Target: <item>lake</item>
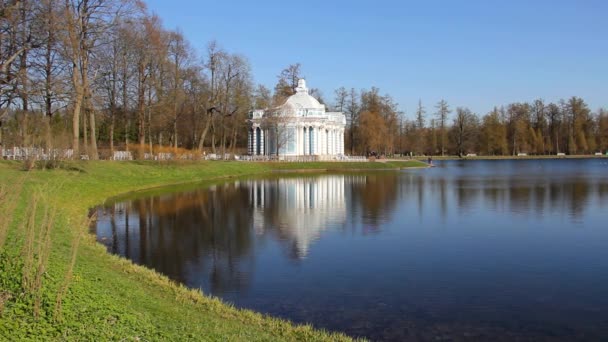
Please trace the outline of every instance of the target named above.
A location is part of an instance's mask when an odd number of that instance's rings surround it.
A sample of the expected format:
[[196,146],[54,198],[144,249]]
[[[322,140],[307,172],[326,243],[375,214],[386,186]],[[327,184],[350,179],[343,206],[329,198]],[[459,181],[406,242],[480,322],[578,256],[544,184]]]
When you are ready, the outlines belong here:
[[157,191],[127,200],[118,200],[99,208],[96,229],[98,240],[112,252],[158,271],[179,282],[241,307],[325,329],[376,340],[608,340],[608,163],[607,159],[566,160],[435,161],[435,168],[389,172],[281,176],[232,180],[174,191]]

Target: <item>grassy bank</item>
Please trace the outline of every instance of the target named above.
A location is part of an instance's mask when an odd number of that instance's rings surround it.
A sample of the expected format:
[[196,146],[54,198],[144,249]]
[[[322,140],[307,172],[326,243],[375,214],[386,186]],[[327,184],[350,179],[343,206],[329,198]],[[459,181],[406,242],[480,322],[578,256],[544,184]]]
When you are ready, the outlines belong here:
[[327,333],[244,310],[235,309],[218,300],[204,296],[198,291],[187,289],[152,271],[111,255],[88,234],[87,219],[88,209],[102,203],[106,198],[133,191],[166,185],[248,175],[260,175],[277,170],[310,169],[322,170],[379,169],[420,166],[414,162],[374,163],[261,163],[215,162],[177,164],[94,162],[71,164],[70,169],[21,172],[21,163],[1,161],[0,166],[0,340],[39,340],[43,339],[96,340],[350,340],[343,335]]

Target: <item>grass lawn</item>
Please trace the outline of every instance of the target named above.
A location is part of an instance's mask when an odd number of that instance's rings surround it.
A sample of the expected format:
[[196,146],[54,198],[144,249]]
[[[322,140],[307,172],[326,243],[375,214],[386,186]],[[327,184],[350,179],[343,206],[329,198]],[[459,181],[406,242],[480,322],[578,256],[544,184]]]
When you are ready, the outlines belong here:
[[265,174],[277,170],[311,169],[322,170],[366,170],[425,166],[416,161],[377,163],[270,163],[212,162],[159,164],[151,162],[98,162],[72,163],[70,169],[21,171],[21,162],[0,161],[0,340],[30,340],[55,339],[78,340],[224,340],[333,340],[351,340],[344,335],[328,333],[305,326],[299,326],[246,310],[236,309],[220,301],[179,285],[153,271],[107,253],[102,245],[96,243],[87,226],[87,211],[108,198],[129,192],[171,184],[195,182],[227,177]]

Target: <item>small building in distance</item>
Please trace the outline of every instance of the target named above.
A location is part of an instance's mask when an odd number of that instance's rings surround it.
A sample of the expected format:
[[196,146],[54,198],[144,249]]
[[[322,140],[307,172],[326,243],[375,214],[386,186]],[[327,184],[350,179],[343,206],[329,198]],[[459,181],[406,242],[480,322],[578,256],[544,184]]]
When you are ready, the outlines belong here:
[[275,155],[284,156],[318,156],[322,159],[334,156],[340,156],[344,154],[344,132],[346,121],[345,115],[341,112],[327,112],[325,106],[316,99],[310,95],[304,79],[300,79],[294,95],[290,96],[283,105],[275,108],[263,109],[257,109],[250,112],[248,121],[249,125],[248,136],[248,151],[250,155],[258,156],[262,155],[269,156]]

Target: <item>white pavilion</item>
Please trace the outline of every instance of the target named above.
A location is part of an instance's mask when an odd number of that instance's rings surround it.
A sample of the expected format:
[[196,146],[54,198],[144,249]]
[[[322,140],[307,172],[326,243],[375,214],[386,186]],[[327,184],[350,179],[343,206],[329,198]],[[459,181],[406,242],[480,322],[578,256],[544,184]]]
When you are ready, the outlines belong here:
[[284,104],[276,108],[268,109],[259,109],[251,111],[249,116],[248,151],[250,155],[277,155],[277,149],[279,156],[317,156],[320,160],[344,155],[344,132],[346,121],[345,115],[341,112],[327,112],[325,106],[316,99],[310,95],[304,79],[299,79],[295,94],[289,97]]

